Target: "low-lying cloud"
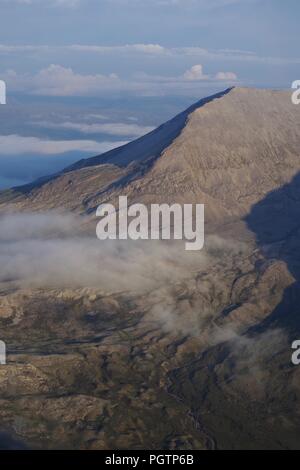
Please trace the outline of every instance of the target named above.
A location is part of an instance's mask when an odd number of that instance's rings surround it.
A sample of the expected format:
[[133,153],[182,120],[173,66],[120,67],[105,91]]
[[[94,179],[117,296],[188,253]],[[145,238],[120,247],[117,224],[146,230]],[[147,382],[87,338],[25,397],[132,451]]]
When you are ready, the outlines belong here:
[[184,249],[178,251],[178,244],[168,244],[154,241],[147,243],[107,241],[102,243],[95,236],[77,235],[86,220],[67,214],[47,213],[49,214],[23,214],[5,215],[0,217],[0,261],[1,267],[0,282],[15,281],[22,285],[46,287],[52,286],[63,287],[95,287],[113,292],[123,290],[145,291],[165,283],[175,282],[191,275],[198,265],[206,264],[206,257],[203,253],[198,256],[186,254]]
[[127,141],[107,142],[99,142],[92,140],[48,140],[35,137],[31,137],[16,135],[0,135],[0,155],[10,155],[33,154],[49,155],[60,154],[75,151],[79,151],[91,153],[96,153],[100,154],[127,143]]
[[[211,335],[216,331],[212,321],[222,304],[222,290],[228,288],[225,280],[216,273],[202,281],[197,280],[199,273],[209,272],[219,258],[231,254],[240,256],[245,249],[243,244],[230,242],[215,236],[207,237],[205,249],[197,253],[185,251],[183,241],[99,241],[93,233],[87,235],[87,227],[94,228],[90,219],[65,213],[61,214],[51,212],[45,213],[10,214],[0,216],[0,284],[8,283],[21,288],[67,289],[94,288],[106,294],[125,292],[134,296],[138,308],[145,311],[144,322],[149,322],[170,333],[198,336],[205,330]],[[217,338],[215,342],[221,342],[222,338]]]
[[123,123],[94,123],[66,122],[59,123],[45,122],[37,122],[33,124],[50,129],[61,129],[72,130],[86,134],[104,134],[113,136],[130,137],[139,137],[148,133],[155,129],[154,127],[148,126],[142,126],[137,124]]

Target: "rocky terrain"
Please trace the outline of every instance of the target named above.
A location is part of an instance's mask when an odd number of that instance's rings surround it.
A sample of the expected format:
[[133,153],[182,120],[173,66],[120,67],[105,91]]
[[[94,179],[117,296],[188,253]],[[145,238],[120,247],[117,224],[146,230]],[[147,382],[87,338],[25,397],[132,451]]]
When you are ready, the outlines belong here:
[[[236,88],[201,101],[145,137],[101,156],[81,161],[60,173],[21,187],[0,193],[0,338],[7,343],[7,365],[0,366],[0,413],[4,447],[104,449],[183,449],[300,448],[300,369],[291,363],[291,342],[300,338],[299,305],[300,295],[298,274],[300,263],[299,228],[300,113],[287,92]],[[205,203],[206,246],[200,253],[187,253],[180,242],[110,243],[106,245],[95,238],[95,209],[102,202],[116,202],[118,195],[127,195],[130,202]]]

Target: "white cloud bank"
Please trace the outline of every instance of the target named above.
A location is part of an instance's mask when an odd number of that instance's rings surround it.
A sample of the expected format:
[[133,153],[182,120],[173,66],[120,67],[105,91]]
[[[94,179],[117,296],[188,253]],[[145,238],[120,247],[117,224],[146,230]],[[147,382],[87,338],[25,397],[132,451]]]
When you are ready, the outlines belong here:
[[222,80],[229,83],[236,82],[237,78],[236,74],[232,72],[220,72],[215,76],[208,75],[204,74],[202,64],[196,64],[188,70],[181,76],[174,77],[149,75],[143,73],[137,74],[130,80],[121,79],[114,73],[107,75],[98,74],[92,75],[87,74],[85,75],[77,73],[71,68],[67,68],[60,65],[53,64],[48,67],[41,70],[33,76],[27,75],[18,75],[15,71],[9,70],[2,76],[12,91],[20,91],[32,94],[47,96],[91,96],[104,95],[108,93],[120,92],[133,93],[148,96],[158,96],[170,93],[197,93],[198,89],[197,81],[208,82],[213,83]]
[[218,72],[215,77],[217,81],[218,80],[231,81],[236,81],[237,79],[237,75],[235,73],[231,72]]
[[98,142],[90,140],[62,140],[60,141],[39,139],[35,137],[26,137],[18,135],[8,135],[6,136],[0,136],[0,155],[13,155],[32,154],[51,155],[77,151],[92,153],[98,153],[100,154],[127,143],[126,141],[112,142]]
[[141,126],[137,124],[119,123],[95,123],[91,124],[74,122],[66,122],[58,123],[48,122],[34,122],[35,125],[46,128],[51,129],[64,129],[77,131],[86,134],[104,134],[113,136],[130,137],[139,137],[148,133],[155,129],[154,127],[146,126]]

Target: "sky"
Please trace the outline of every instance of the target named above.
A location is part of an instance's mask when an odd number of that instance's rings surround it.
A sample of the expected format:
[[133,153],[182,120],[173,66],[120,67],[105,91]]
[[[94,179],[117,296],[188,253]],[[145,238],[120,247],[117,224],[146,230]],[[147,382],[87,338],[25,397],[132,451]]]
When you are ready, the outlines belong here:
[[97,154],[143,135],[198,99],[231,86],[290,88],[292,81],[300,78],[300,53],[298,49],[300,0],[170,0],[0,0],[0,80],[5,80],[7,87],[7,104],[0,107],[0,188],[23,183],[42,175],[59,169],[76,159]]

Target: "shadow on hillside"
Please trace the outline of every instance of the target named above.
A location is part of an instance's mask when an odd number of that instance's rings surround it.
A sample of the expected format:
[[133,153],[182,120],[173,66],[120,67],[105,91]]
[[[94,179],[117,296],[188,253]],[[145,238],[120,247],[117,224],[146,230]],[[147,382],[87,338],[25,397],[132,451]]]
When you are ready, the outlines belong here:
[[295,333],[300,333],[300,172],[289,183],[284,185],[278,189],[271,192],[262,200],[255,205],[245,220],[250,230],[255,233],[258,245],[268,260],[281,260],[285,262],[289,271],[296,281],[285,290],[282,300],[272,313],[260,324],[259,329],[264,330],[271,326],[285,329],[288,334],[295,337]]
[[0,450],[26,450],[27,448],[24,443],[19,440],[16,439],[9,434],[5,432],[0,432]]

